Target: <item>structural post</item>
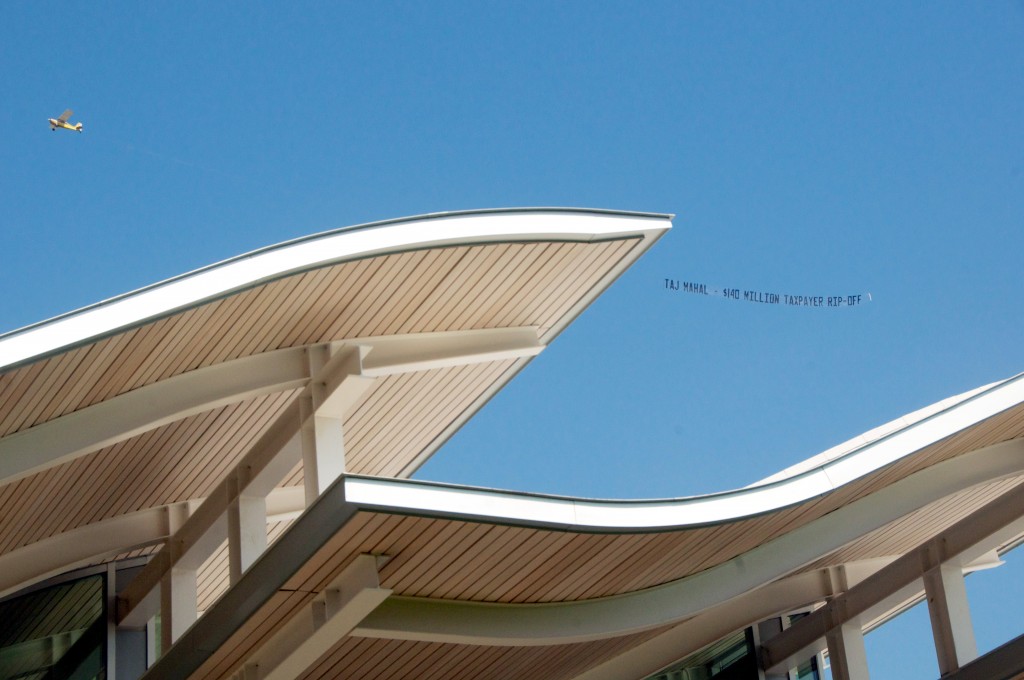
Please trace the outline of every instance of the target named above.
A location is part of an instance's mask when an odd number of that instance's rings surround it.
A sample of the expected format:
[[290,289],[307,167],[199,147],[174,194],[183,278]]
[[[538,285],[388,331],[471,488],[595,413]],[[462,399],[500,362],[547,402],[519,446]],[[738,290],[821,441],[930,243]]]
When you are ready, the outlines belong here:
[[[829,602],[825,607],[825,616],[827,625],[826,638],[833,680],[869,680],[866,652],[859,616],[849,617],[845,597],[839,597]],[[845,585],[845,572],[838,574]]]
[[[197,620],[198,612],[197,570],[193,568],[184,568],[172,567],[162,577],[160,583],[161,651],[165,653],[177,639]],[[175,534],[187,520],[190,513],[186,503],[168,507],[168,522],[171,535]]]
[[830,630],[826,635],[827,644],[833,680],[868,680],[869,676],[864,642],[859,623],[850,622]]
[[231,503],[228,509],[228,539],[230,584],[236,583],[241,576],[263,552],[267,545],[267,514],[265,497],[239,495]]
[[316,397],[303,397],[300,403],[304,423],[301,432],[304,482],[307,507],[319,497],[327,487],[345,472],[345,457],[342,419],[317,414]]
[[161,600],[162,650],[168,649],[196,621],[198,612],[197,581],[197,571],[193,569],[184,569],[176,567],[169,570],[161,580]]
[[300,403],[302,427],[301,433],[304,481],[307,507],[346,471],[343,418],[345,413],[374,382],[374,378],[363,374],[362,361],[367,351],[366,347],[354,347],[332,356],[328,346],[309,347],[309,368],[311,379],[309,394],[302,397]]
[[958,669],[965,664],[977,658],[977,648],[972,625],[962,569],[956,561],[941,564],[925,572],[923,578],[940,674],[944,675]]

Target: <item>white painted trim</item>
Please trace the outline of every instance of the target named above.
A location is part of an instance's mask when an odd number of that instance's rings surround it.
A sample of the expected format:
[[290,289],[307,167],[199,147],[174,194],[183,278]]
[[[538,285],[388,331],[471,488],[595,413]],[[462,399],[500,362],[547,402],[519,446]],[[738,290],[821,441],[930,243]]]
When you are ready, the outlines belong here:
[[1024,379],[1023,375],[1008,380],[942,411],[813,469],[765,484],[719,493],[686,498],[648,501],[605,501],[525,494],[435,484],[402,482],[387,479],[350,477],[345,480],[347,500],[367,508],[443,516],[455,516],[510,523],[533,523],[545,526],[602,531],[646,531],[723,523],[770,512],[807,501],[865,476],[1024,401]]
[[337,263],[392,253],[465,244],[544,241],[587,242],[608,239],[638,237],[655,239],[670,228],[670,217],[627,213],[605,213],[553,209],[533,211],[507,211],[437,215],[332,232],[271,247],[181,276],[58,318],[0,336],[0,370],[37,359],[251,287],[281,277]]

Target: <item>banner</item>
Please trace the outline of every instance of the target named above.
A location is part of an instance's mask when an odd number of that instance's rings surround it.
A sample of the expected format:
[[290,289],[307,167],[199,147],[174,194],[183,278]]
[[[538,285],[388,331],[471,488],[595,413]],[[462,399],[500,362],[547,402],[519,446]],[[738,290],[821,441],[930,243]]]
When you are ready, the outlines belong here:
[[689,282],[666,278],[664,282],[665,289],[694,294],[725,298],[733,300],[773,305],[808,307],[839,308],[861,306],[872,301],[871,293],[860,293],[845,295],[817,295],[795,294],[748,290],[731,287],[715,287],[703,283]]

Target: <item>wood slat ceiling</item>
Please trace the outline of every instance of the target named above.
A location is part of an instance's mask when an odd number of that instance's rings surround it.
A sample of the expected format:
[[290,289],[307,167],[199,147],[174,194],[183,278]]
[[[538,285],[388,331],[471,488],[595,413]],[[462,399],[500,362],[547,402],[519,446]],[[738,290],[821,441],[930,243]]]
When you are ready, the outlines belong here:
[[[391,334],[527,326],[539,326],[542,334],[562,328],[568,314],[639,242],[624,240],[589,244],[527,243],[439,248],[348,262],[280,279],[0,374],[0,437],[12,434],[132,390],[197,368],[277,349]],[[193,675],[222,679],[361,553],[387,554],[391,558],[381,570],[381,584],[399,595],[492,602],[527,603],[573,601],[630,592],[680,579],[726,561],[929,466],[998,442],[1024,436],[1024,406],[1015,407],[823,497],[766,515],[715,526],[631,535],[592,534],[361,511]],[[74,528],[132,511],[205,496],[296,395],[295,390],[257,397],[180,420],[0,487],[0,554]],[[502,361],[380,378],[346,416],[347,463],[351,473],[404,476],[423,451],[432,451],[447,428],[517,370],[518,362]],[[306,678],[415,676],[426,678],[570,677],[660,633],[650,632],[584,644],[525,648],[490,647],[344,638],[306,673]],[[901,552],[1023,480],[1016,476],[964,490],[872,532],[819,561],[823,565]],[[221,549],[202,567],[199,585],[201,608],[213,607],[226,586],[226,554]],[[301,464],[284,480],[287,485],[302,484]],[[282,522],[267,528],[272,541],[289,526]]]
[[276,349],[354,338],[394,334],[537,325],[544,331],[559,323],[563,315],[640,241],[632,239],[596,243],[527,243],[439,248],[359,260],[284,278],[4,373],[0,375],[0,436],[5,436],[137,388],[197,368]]
[[[597,243],[527,243],[441,248],[353,261],[281,279],[0,375],[0,434],[7,435],[166,378],[220,362],[286,347],[393,334],[537,325],[543,333],[566,324],[565,315],[637,245],[637,238]],[[297,393],[287,392],[251,399],[183,419],[0,487],[0,554],[68,530],[125,513],[207,495]],[[441,443],[438,438],[486,393],[513,375],[519,364],[509,360],[381,377],[346,416],[347,466],[353,473],[393,476],[411,475],[410,465]],[[302,484],[301,465],[283,483]]]
[[[380,571],[381,585],[400,595],[447,599],[515,603],[574,601],[630,592],[683,578],[735,557],[848,503],[867,496],[930,465],[1024,434],[1024,407],[1015,407],[953,436],[925,448],[910,457],[820,499],[763,516],[720,525],[677,531],[636,534],[591,534],[474,522],[361,512],[318,551],[253,618],[196,672],[194,678],[224,678],[257,646],[313,596],[322,591],[358,554],[383,554],[391,557]],[[918,544],[928,532],[944,528],[1024,480],[1024,474],[976,486],[941,500],[850,543],[820,565],[902,553]],[[464,678],[461,658],[479,659],[486,669],[505,653],[522,659],[541,659],[541,651],[487,647],[461,650],[459,645],[369,641],[346,637],[307,677],[364,677],[350,674],[349,658],[378,656],[364,668],[390,668],[392,654],[418,660],[419,673],[433,673],[434,663]],[[639,644],[643,635],[605,641],[610,646]],[[536,678],[570,678],[554,665]],[[596,642],[588,653],[605,649]],[[573,652],[585,645],[570,645]]]
[[528,678],[532,680],[559,680],[572,677],[617,655],[659,634],[662,629],[595,642],[537,647],[485,647],[465,645],[359,638],[349,637],[341,641],[304,674],[298,677],[302,680],[330,680],[336,678],[397,678],[414,677],[418,680],[471,680]]

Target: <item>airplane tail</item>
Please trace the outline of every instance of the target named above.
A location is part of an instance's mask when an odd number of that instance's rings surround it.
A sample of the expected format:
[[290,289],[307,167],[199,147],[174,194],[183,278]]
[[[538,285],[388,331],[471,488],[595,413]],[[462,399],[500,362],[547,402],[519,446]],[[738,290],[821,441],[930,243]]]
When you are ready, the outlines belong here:
[[79,132],[81,132],[83,131],[83,127],[82,123],[79,123],[75,125],[75,130]]

